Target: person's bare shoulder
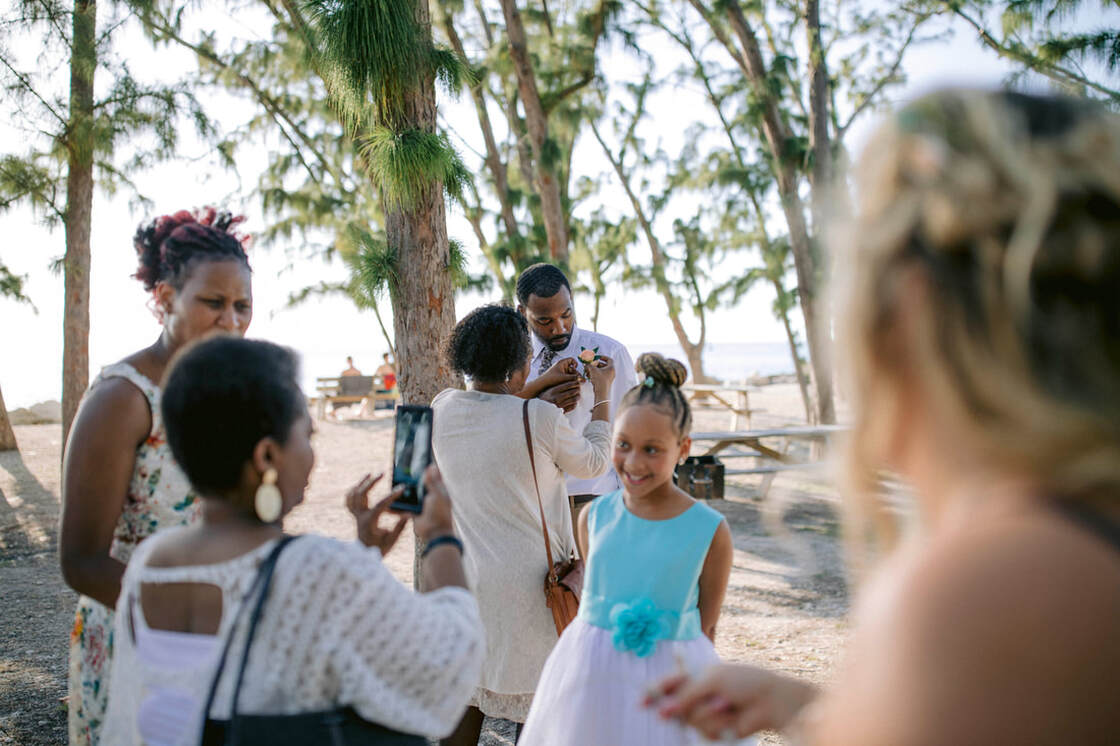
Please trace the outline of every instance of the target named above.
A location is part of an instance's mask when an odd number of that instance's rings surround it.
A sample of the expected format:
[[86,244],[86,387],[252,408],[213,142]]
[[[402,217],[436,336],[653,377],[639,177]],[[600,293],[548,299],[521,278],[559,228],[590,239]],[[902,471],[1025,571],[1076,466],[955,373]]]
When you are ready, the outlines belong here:
[[1120,688],[1120,639],[1114,634],[1120,618],[1120,553],[1051,509],[1042,508],[1002,520],[970,525],[934,538],[903,561],[894,573],[866,598],[850,665],[857,697],[849,713],[868,743],[1108,743],[1120,729],[1120,717],[1113,701]]
[[149,403],[143,391],[130,381],[120,377],[106,377],[84,395],[78,414],[83,430],[100,431],[113,431],[127,436],[129,440],[139,442],[146,438],[151,428],[152,416]]

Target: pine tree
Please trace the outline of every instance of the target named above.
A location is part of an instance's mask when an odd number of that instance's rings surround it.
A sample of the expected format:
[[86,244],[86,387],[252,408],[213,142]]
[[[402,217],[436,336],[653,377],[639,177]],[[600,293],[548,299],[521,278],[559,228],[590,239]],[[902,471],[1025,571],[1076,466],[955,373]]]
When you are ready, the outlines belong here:
[[[1027,72],[1033,72],[1047,79],[1057,88],[1065,93],[1102,99],[1113,107],[1120,107],[1120,89],[1115,81],[1120,67],[1120,29],[1103,25],[1087,28],[1063,28],[1063,22],[1087,5],[1083,0],[1010,0],[1003,2],[988,0],[947,0],[938,4],[972,28],[980,42],[1001,57],[1014,63],[1019,70],[1013,79]],[[999,27],[990,27],[985,20],[992,10],[999,14]],[[1095,2],[1103,8],[1116,3]]]
[[394,314],[394,333],[404,402],[427,403],[442,389],[455,384],[456,378],[443,359],[442,351],[454,325],[454,294],[451,253],[446,226],[444,190],[459,191],[468,176],[446,138],[436,133],[435,87],[437,72],[444,80],[457,81],[462,72],[455,57],[433,46],[426,0],[384,5],[354,0],[309,2],[311,26],[317,36],[316,53],[328,79],[337,83],[330,92],[334,101],[348,115],[355,129],[369,123],[360,150],[379,195],[385,220],[386,252],[394,269],[388,283]]
[[[99,33],[97,0],[75,0],[72,11],[55,2],[20,3],[17,18],[2,19],[0,35],[36,34],[43,50],[35,65],[27,67],[9,48],[0,49],[0,75],[13,102],[12,123],[27,133],[28,138],[8,145],[13,150],[0,157],[0,210],[19,204],[29,204],[49,227],[63,225],[66,251],[61,261],[65,284],[62,407],[64,441],[88,381],[90,234],[95,186],[110,194],[124,188],[133,192],[135,203],[146,204],[127,174],[174,155],[180,114],[189,115],[201,135],[208,136],[214,131],[188,87],[177,83],[168,85],[145,84],[133,76],[126,63],[111,56],[113,35],[126,21],[111,4],[103,32]],[[65,97],[54,86],[63,59],[69,67],[69,92]],[[102,98],[95,95],[94,82],[96,74],[108,75],[109,83]],[[155,145],[146,145],[145,134]]]
[[[26,303],[34,309],[34,306],[24,292],[23,285],[26,278],[12,273],[9,268],[0,261],[0,298],[7,298],[20,303]],[[0,392],[0,452],[10,450],[16,450],[18,446],[6,408],[1,390]]]

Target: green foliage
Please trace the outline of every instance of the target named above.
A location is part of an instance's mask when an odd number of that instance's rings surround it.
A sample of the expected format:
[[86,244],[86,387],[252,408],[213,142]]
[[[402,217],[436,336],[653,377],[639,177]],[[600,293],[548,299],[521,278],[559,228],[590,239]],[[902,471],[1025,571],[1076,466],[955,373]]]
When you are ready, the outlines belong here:
[[43,152],[33,152],[24,157],[9,155],[0,156],[0,211],[5,211],[20,203],[28,203],[34,212],[41,215],[45,223],[50,226],[61,223],[63,215],[59,207],[64,204],[64,198],[58,193],[66,187],[61,160]]
[[[586,273],[588,277],[588,286],[594,300],[595,308],[592,319],[593,326],[597,327],[599,303],[606,293],[612,270],[625,264],[628,250],[638,239],[636,218],[630,217],[613,219],[600,207],[593,211],[587,219],[575,219],[570,228],[572,244],[569,269],[577,273]],[[596,192],[601,185],[596,184]]]
[[1098,59],[1109,73],[1115,74],[1120,66],[1120,33],[1116,30],[1103,30],[1098,32],[1071,34],[1066,36],[1046,39],[1039,44],[1039,56],[1046,63],[1053,65],[1070,58],[1091,57]]
[[[288,307],[296,306],[312,298],[332,295],[348,297],[359,310],[372,310],[380,316],[379,301],[398,284],[398,263],[396,251],[388,244],[382,231],[351,223],[345,228],[332,247],[346,267],[348,278],[345,282],[324,282],[304,288],[290,295],[287,302]],[[450,241],[448,268],[455,286],[459,289],[489,290],[492,280],[487,276],[473,276],[468,271],[469,258],[460,242]]]
[[26,276],[18,275],[13,274],[7,266],[0,262],[0,298],[6,298],[30,305],[35,310],[35,306],[31,301],[24,293],[23,288],[23,284],[26,280]]
[[623,18],[627,5],[619,0],[594,0],[548,7],[519,3],[541,104],[547,118],[548,135],[541,149],[539,162],[535,162],[526,123],[520,113],[520,93],[500,12],[494,6],[457,1],[433,3],[434,26],[443,32],[448,43],[462,51],[474,73],[472,96],[482,125],[483,116],[491,123],[496,153],[483,155],[484,161],[474,171],[480,195],[468,208],[477,211],[472,222],[491,233],[479,240],[496,277],[514,274],[529,263],[549,254],[535,172],[539,168],[551,173],[559,186],[561,206],[572,242],[581,225],[575,211],[583,195],[578,193],[580,175],[572,173],[572,157],[578,137],[594,111],[601,41],[617,37],[630,50],[638,47]]
[[[129,14],[113,4],[104,15],[92,53],[98,81],[91,120],[69,121],[69,94],[63,69],[69,64],[71,45],[71,9],[58,2],[19,3],[11,15],[0,18],[0,81],[9,103],[9,124],[24,136],[7,143],[0,158],[0,211],[21,203],[28,205],[49,226],[60,225],[65,209],[66,164],[71,155],[94,163],[94,181],[102,192],[111,195],[126,190],[135,209],[151,204],[133,182],[131,174],[178,155],[179,128],[189,123],[203,140],[215,137],[216,130],[199,99],[190,80],[171,81],[145,80],[134,74],[128,63],[117,55],[112,42],[130,22]],[[42,49],[37,57],[25,60],[16,50],[31,36]]]
[[452,238],[449,242],[449,259],[448,270],[451,274],[453,286],[461,290],[472,290],[478,292],[486,292],[492,289],[494,285],[494,279],[488,274],[472,275],[469,271],[469,257],[462,242]]
[[360,2],[347,2],[343,0],[311,0],[306,5],[311,21],[316,28],[320,56],[336,71],[339,81],[349,93],[360,101],[370,97],[384,120],[394,126],[404,120],[403,106],[409,92],[418,87],[427,68],[425,56],[427,41],[408,4],[397,0],[367,0]]
[[385,127],[375,127],[365,137],[360,146],[360,153],[374,182],[380,185],[383,197],[390,206],[408,209],[420,203],[432,182],[440,182],[452,197],[459,198],[471,176],[445,135],[424,132],[415,128],[397,132]]
[[379,123],[397,130],[409,120],[406,110],[408,97],[429,76],[434,76],[449,92],[456,93],[473,80],[473,73],[468,62],[452,52],[432,45],[425,30],[416,19],[412,5],[401,0],[363,0],[359,2],[340,0],[309,0],[305,6],[314,31],[314,54],[325,75],[333,85],[328,86],[349,123],[357,129],[368,117],[367,103],[371,105]]
[[[1087,3],[1082,0],[1008,0],[1002,3],[991,0],[945,0],[944,7],[972,27],[981,43],[1017,66],[1019,70],[1008,80],[1012,84],[1030,72],[1048,79],[1060,92],[1101,99],[1114,108],[1120,107],[1120,93],[1115,78],[1120,65],[1120,30],[1114,27],[1080,28],[1070,24],[1088,4],[1116,10],[1116,4],[1097,0]],[[993,10],[998,12],[998,28],[988,28],[987,19]]]

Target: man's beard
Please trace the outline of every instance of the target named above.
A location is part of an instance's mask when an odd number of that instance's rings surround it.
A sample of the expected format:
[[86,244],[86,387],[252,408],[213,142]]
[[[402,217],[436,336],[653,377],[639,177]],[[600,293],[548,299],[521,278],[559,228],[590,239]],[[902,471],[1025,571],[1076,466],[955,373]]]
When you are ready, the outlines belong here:
[[546,345],[554,352],[559,352],[565,349],[570,344],[571,338],[571,334],[553,337],[546,341]]

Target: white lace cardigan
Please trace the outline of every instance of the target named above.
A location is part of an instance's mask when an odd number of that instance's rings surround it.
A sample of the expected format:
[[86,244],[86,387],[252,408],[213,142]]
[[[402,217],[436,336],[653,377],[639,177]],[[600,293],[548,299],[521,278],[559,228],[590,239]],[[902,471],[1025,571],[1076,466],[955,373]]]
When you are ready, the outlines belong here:
[[[433,737],[444,737],[454,729],[479,679],[485,644],[477,603],[467,590],[449,587],[421,595],[402,585],[383,564],[378,550],[311,534],[294,540],[282,552],[274,572],[272,587],[257,630],[239,699],[238,712],[256,714],[293,714],[351,705],[363,718],[397,730]],[[140,744],[137,716],[145,692],[153,687],[175,687],[199,703],[183,741],[193,746],[199,739],[205,702],[221,645],[217,645],[213,658],[189,672],[161,670],[137,657],[128,613],[143,614],[138,600],[141,583],[193,582],[214,584],[222,589],[223,611],[218,636],[223,641],[260,564],[276,544],[273,540],[232,560],[211,565],[169,568],[145,567],[148,555],[172,532],[164,532],[141,543],[126,570],[117,607],[109,704],[102,739],[106,744]],[[214,718],[229,718],[234,682],[248,627],[248,614],[239,622],[211,713]]]

